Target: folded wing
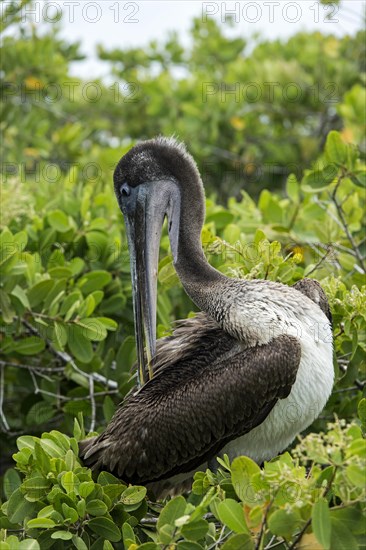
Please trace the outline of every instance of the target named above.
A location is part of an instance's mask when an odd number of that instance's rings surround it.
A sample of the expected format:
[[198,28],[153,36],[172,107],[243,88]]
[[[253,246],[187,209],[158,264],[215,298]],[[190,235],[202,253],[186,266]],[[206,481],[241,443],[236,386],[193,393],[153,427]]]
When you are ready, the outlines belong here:
[[296,338],[286,335],[275,338],[268,345],[248,347],[225,333],[212,319],[202,313],[181,323],[171,337],[163,339],[158,343],[154,377],[137,392],[129,396],[117,411],[105,431],[99,436],[81,442],[81,456],[85,464],[96,469],[104,469],[131,483],[145,483],[167,478],[179,473],[190,472],[217,455],[228,442],[248,432],[264,420],[278,400],[287,397],[295,380],[301,356],[300,344]]

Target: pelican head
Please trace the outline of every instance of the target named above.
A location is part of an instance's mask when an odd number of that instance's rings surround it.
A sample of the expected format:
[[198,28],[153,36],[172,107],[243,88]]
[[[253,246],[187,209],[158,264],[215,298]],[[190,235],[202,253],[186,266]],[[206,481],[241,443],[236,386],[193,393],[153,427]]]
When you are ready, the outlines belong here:
[[184,145],[174,139],[158,138],[138,143],[119,161],[114,173],[114,188],[118,203],[124,217],[130,255],[130,264],[133,289],[133,297],[139,380],[140,384],[146,381],[144,361],[144,338],[145,336],[147,359],[150,378],[152,374],[151,361],[155,354],[156,338],[156,298],[159,246],[164,218],[168,218],[168,229],[174,264],[178,265],[180,257],[179,245],[181,236],[188,231],[195,242],[200,241],[200,232],[204,219],[204,194],[202,182],[194,160],[187,152]]

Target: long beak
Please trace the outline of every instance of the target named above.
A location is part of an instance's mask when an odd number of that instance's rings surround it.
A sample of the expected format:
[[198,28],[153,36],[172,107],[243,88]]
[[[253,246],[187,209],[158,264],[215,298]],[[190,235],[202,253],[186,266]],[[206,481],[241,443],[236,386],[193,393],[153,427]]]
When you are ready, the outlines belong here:
[[[130,195],[126,197],[118,197],[118,201],[124,216],[130,255],[130,264],[132,283],[135,332],[137,351],[138,373],[138,385],[142,385],[153,376],[152,362],[156,349],[156,315],[157,281],[159,250],[161,231],[166,211],[163,201],[157,197],[157,188],[147,184],[142,184],[135,188],[130,188]],[[144,344],[146,344],[147,366],[145,363]]]

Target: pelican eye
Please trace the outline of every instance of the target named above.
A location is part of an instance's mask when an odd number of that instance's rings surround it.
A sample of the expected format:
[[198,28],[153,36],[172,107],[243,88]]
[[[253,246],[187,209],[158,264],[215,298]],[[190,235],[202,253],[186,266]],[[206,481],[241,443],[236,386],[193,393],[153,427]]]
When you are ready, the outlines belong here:
[[120,188],[120,192],[121,196],[125,196],[126,197],[130,196],[131,190],[130,186],[126,182],[122,184]]

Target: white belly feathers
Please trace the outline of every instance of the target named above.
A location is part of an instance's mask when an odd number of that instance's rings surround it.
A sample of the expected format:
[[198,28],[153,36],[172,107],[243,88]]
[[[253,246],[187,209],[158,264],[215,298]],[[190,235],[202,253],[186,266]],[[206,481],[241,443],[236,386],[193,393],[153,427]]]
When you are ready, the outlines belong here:
[[[263,423],[253,429],[247,434],[232,441],[221,452],[227,453],[231,459],[239,455],[245,455],[260,463],[275,456],[286,448],[300,432],[310,425],[323,409],[331,393],[334,379],[332,333],[330,323],[318,306],[303,296],[303,310],[295,312],[292,308],[287,308],[282,304],[265,311],[262,319],[258,310],[255,319],[259,344],[267,343],[274,337],[285,334],[297,337],[301,345],[301,359],[295,382],[288,397],[278,401]],[[258,329],[262,322],[262,330]]]

